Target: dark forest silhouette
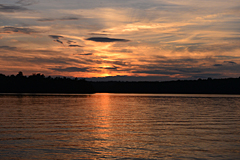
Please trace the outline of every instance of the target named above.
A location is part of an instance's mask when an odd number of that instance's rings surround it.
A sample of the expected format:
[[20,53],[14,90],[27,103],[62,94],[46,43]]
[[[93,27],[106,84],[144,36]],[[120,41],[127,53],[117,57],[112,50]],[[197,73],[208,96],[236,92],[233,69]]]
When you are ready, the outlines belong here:
[[156,82],[94,82],[93,85],[95,89],[96,92],[120,93],[163,93],[184,94],[240,94],[240,78],[215,79],[207,78],[209,79],[204,80],[200,79],[196,80],[180,80],[176,81]]
[[2,74],[0,74],[0,92],[3,93],[91,93],[95,92],[91,84],[83,79],[76,79],[78,78],[72,79],[64,77],[59,77],[53,78],[49,76],[50,77],[45,77],[44,75],[39,73],[28,76],[24,76],[22,72],[19,72],[16,76],[12,75],[10,76],[6,76]]
[[59,77],[53,78],[49,76],[45,77],[44,75],[39,73],[28,76],[24,76],[22,72],[20,72],[16,75],[6,76],[0,73],[0,93],[105,93],[156,93],[198,94],[240,94],[240,78],[213,79],[209,78],[208,79],[188,80],[184,80],[161,82],[119,82],[114,81],[106,82],[89,82],[84,79],[80,79],[76,78],[74,79],[63,77]]

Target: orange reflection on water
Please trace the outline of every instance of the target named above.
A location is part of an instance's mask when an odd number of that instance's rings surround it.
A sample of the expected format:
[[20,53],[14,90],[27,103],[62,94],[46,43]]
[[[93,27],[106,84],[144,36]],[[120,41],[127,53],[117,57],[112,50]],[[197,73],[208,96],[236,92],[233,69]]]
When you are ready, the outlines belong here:
[[98,114],[97,116],[99,121],[98,121],[102,126],[109,127],[109,119],[111,116],[110,117],[111,109],[111,108],[109,104],[110,104],[110,94],[108,93],[103,93],[99,95],[99,99],[98,99],[99,101],[97,107],[96,105],[97,109],[98,112],[96,113]]
[[95,136],[95,140],[96,138],[95,145],[98,147],[100,147],[104,150],[101,150],[101,154],[106,155],[112,154],[109,152],[108,154],[107,147],[108,149],[111,145],[112,147],[112,142],[111,138],[113,135],[112,125],[113,119],[112,113],[111,102],[110,94],[108,93],[103,93],[97,96],[99,101],[97,106],[95,106],[96,108],[96,126],[94,130]]

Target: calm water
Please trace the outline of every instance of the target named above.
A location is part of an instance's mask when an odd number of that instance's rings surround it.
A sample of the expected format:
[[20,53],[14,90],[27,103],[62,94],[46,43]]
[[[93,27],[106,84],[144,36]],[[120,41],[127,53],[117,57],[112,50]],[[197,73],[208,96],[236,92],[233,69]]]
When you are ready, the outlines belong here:
[[195,95],[127,94],[95,94],[91,95],[0,95],[0,159],[240,159],[240,96]]

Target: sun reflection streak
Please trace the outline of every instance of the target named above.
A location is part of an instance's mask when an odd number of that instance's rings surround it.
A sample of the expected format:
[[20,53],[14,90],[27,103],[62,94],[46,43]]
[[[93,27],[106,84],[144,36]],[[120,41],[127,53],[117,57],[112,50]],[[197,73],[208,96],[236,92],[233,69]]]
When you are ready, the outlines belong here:
[[95,130],[96,134],[95,134],[97,141],[95,142],[97,146],[101,146],[102,150],[102,154],[108,154],[107,151],[107,147],[108,149],[110,145],[111,147],[111,141],[112,129],[111,131],[112,126],[111,121],[112,121],[111,114],[112,110],[110,104],[111,104],[110,95],[109,93],[103,93],[98,96],[99,100],[97,108],[96,117],[97,117],[96,124],[97,122]]

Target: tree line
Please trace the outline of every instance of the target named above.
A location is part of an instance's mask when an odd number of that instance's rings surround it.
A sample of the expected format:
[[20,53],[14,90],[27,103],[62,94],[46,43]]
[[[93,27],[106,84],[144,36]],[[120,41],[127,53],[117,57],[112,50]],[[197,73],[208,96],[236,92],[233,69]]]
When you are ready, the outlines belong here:
[[240,78],[213,79],[209,78],[208,79],[188,80],[167,81],[163,82],[94,82],[93,85],[95,89],[96,92],[120,93],[153,93],[186,94],[240,94]]
[[192,80],[183,80],[160,82],[123,82],[119,81],[99,82],[91,82],[84,79],[60,77],[56,77],[54,78],[50,76],[46,77],[42,74],[33,74],[29,76],[24,76],[22,72],[20,72],[16,75],[7,76],[0,73],[0,93],[105,93],[164,93],[187,94],[240,94],[240,78],[211,79],[213,78],[204,79]]
[[3,93],[91,93],[95,92],[91,84],[84,79],[80,79],[76,78],[74,79],[63,77],[56,77],[54,78],[50,76],[46,77],[45,76],[45,75],[40,73],[29,75],[31,76],[24,76],[22,72],[20,72],[15,76],[16,75],[7,76],[3,74],[0,74],[0,92]]

